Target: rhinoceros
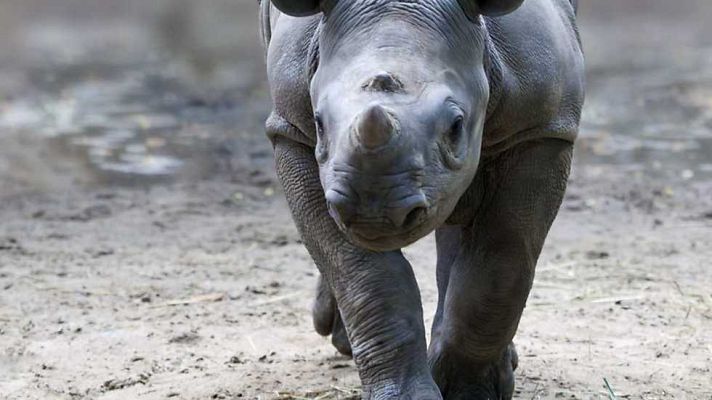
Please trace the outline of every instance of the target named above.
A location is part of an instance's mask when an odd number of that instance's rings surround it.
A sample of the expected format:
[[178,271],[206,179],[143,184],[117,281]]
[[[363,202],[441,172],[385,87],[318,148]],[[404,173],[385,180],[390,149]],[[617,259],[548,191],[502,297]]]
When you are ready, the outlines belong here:
[[[277,172],[294,220],[305,245],[320,273],[313,313],[314,329],[323,336],[331,335],[335,349],[354,358],[366,399],[511,399],[518,356],[512,344],[532,283],[539,254],[564,196],[584,98],[584,61],[575,19],[576,3],[566,0],[261,0],[260,20],[273,106],[265,130],[273,145]],[[400,250],[434,231],[436,240],[438,303],[427,345],[421,300],[414,273]]]

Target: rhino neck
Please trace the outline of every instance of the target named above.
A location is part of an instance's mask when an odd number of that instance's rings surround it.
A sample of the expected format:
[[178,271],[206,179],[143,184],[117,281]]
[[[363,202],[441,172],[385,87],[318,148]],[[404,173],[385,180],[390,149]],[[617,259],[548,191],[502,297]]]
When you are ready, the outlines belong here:
[[504,82],[503,81],[503,64],[499,53],[488,28],[488,18],[481,17],[482,22],[484,42],[483,63],[489,86],[490,95],[487,108],[485,120],[485,132],[487,129],[487,122],[495,113],[502,98]]
[[307,62],[308,64],[306,69],[308,82],[311,82],[315,75],[319,65],[320,57],[320,52],[319,39],[321,32],[323,28],[323,21],[320,20],[311,36],[307,53]]

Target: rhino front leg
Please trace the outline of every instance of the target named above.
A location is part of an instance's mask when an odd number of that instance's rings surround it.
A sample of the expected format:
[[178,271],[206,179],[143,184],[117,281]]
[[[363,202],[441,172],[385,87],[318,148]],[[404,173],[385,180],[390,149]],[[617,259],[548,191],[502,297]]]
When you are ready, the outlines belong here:
[[[295,221],[306,245],[331,290],[338,305],[353,350],[353,354],[363,386],[363,399],[441,399],[439,392],[432,378],[427,364],[426,345],[419,292],[411,267],[399,251],[380,253],[367,251],[356,247],[346,240],[328,214],[312,149],[299,143],[282,138],[277,135],[274,139],[277,172],[282,184]],[[272,129],[281,129],[279,125]]]
[[518,363],[512,342],[531,287],[537,260],[549,229],[556,215],[564,194],[570,166],[572,149],[571,143],[558,140],[546,140],[522,145],[499,156],[483,169],[488,191],[478,208],[473,222],[466,226],[450,226],[438,231],[438,246],[440,289],[440,305],[433,329],[433,338],[429,351],[429,360],[434,377],[445,399],[511,399],[514,388],[514,369]]

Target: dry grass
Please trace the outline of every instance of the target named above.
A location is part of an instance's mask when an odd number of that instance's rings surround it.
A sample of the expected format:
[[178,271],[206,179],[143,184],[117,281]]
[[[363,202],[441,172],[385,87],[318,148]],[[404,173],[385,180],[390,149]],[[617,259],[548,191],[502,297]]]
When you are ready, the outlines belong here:
[[361,391],[357,388],[345,388],[333,386],[331,388],[324,390],[311,391],[305,393],[283,392],[278,392],[275,400],[357,400],[361,399]]

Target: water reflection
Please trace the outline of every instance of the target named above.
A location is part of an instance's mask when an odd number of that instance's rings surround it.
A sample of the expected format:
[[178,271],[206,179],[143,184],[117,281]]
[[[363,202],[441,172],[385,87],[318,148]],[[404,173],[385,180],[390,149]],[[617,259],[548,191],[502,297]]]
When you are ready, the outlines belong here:
[[156,176],[174,174],[183,164],[171,147],[179,143],[174,138],[180,135],[181,125],[174,114],[154,110],[156,101],[143,95],[141,85],[135,80],[81,82],[64,90],[59,98],[47,97],[34,104],[23,101],[5,106],[0,121],[0,128],[30,130],[47,137],[66,142],[85,151],[92,166],[100,171],[108,171],[127,174]]

